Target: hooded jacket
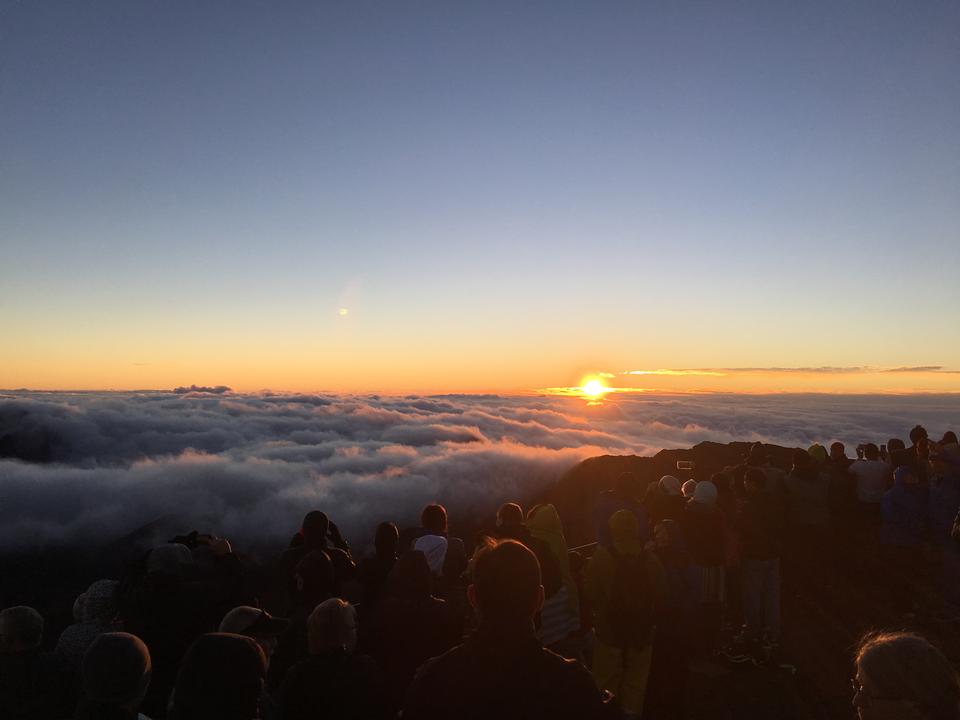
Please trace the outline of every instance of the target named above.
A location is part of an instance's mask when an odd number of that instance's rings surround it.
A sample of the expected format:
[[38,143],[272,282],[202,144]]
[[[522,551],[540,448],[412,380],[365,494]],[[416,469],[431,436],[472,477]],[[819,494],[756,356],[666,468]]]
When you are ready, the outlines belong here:
[[880,536],[881,544],[904,547],[914,547],[920,545],[923,539],[926,504],[922,488],[915,484],[911,485],[906,483],[906,478],[913,472],[911,468],[903,466],[897,468],[894,477],[894,487],[885,493],[881,502],[882,512],[882,522]]

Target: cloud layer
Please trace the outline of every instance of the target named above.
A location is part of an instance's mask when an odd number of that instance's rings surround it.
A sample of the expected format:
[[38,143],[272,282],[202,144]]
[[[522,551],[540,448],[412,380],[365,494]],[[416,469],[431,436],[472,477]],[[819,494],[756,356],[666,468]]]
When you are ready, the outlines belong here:
[[376,523],[384,519],[413,524],[423,503],[437,500],[447,505],[453,518],[491,513],[504,498],[531,498],[583,458],[605,453],[651,454],[664,447],[688,447],[700,441],[758,440],[801,446],[838,439],[848,444],[905,435],[916,422],[924,423],[935,436],[960,419],[960,396],[884,396],[786,395],[782,396],[644,395],[618,396],[595,406],[567,397],[251,395],[178,389],[179,393],[8,393],[0,397],[0,549],[59,542],[95,543],[114,539],[160,517],[175,515],[185,528],[209,529],[252,544],[279,542],[288,537],[307,509],[324,508],[358,544],[366,544]]

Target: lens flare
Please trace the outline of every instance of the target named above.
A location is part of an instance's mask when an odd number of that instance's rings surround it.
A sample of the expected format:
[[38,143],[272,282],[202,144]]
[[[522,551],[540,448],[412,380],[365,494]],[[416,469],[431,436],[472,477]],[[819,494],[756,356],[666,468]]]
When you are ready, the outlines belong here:
[[610,392],[610,390],[599,378],[585,378],[581,385],[580,391],[585,397],[594,398],[600,397],[606,393]]

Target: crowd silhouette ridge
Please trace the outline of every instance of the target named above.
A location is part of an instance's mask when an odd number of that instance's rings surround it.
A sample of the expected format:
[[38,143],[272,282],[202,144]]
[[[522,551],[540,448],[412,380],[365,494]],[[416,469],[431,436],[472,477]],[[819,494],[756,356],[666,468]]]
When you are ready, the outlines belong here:
[[[698,480],[666,475],[648,485],[627,472],[596,499],[592,514],[596,543],[568,548],[562,520],[553,504],[503,503],[488,528],[467,539],[450,535],[446,508],[433,502],[423,509],[419,526],[401,529],[388,520],[371,529],[373,551],[359,560],[331,516],[317,509],[306,514],[287,546],[271,562],[255,563],[235,552],[229,539],[194,531],[157,546],[130,563],[120,577],[95,579],[77,596],[71,625],[45,642],[45,619],[29,605],[12,605],[0,611],[0,718],[7,720],[251,720],[522,718],[685,718],[688,683],[696,673],[756,667],[791,671],[781,620],[781,573],[799,583],[817,584],[818,571],[842,537],[853,537],[863,551],[882,559],[893,575],[884,591],[904,619],[921,612],[906,577],[934,577],[945,613],[960,622],[960,448],[952,431],[935,441],[918,425],[907,444],[897,439],[858,446],[855,460],[839,442],[794,450],[789,470],[772,464],[762,443],[753,444],[743,462]],[[960,680],[937,643],[915,633],[878,629],[865,635],[851,654],[851,717],[953,720],[960,718]],[[848,582],[861,581],[852,568]]]

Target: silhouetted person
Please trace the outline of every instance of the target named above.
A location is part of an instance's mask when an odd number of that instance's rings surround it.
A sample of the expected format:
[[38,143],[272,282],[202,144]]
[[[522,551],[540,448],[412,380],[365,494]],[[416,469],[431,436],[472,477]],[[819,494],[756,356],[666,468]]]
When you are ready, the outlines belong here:
[[747,467],[752,467],[757,468],[764,472],[768,480],[767,485],[768,491],[773,492],[779,492],[786,475],[784,471],[771,463],[766,449],[763,444],[759,442],[755,442],[751,447],[749,451],[746,463]]
[[375,551],[374,555],[361,561],[358,566],[357,574],[362,590],[362,598],[360,607],[361,617],[373,617],[378,606],[383,588],[398,556],[399,542],[399,532],[396,526],[390,522],[383,522],[378,525],[374,540]]
[[518,503],[505,503],[497,510],[496,528],[486,535],[499,540],[511,539],[522,543],[535,553],[541,568],[541,576],[545,591],[546,597],[550,597],[560,589],[562,583],[560,567],[547,542],[534,537],[524,520],[523,510]]
[[411,550],[404,553],[397,561],[388,579],[376,617],[372,620],[374,644],[372,654],[384,674],[393,707],[398,709],[417,668],[427,660],[441,654],[460,642],[459,625],[445,600],[434,597],[431,592],[432,576],[423,553]]
[[629,510],[619,510],[609,519],[611,547],[599,546],[587,568],[587,593],[594,611],[597,638],[593,653],[592,673],[597,686],[612,693],[626,717],[639,717],[642,712],[653,649],[652,645],[657,614],[666,596],[666,581],[663,569],[656,555],[644,549],[636,517]]
[[855,662],[855,676],[852,680],[854,695],[852,702],[862,720],[957,720],[960,716],[960,682],[954,669],[942,652],[918,635],[902,632],[879,632],[869,634],[862,639],[857,650]]
[[654,526],[666,519],[679,520],[682,515],[685,502],[681,490],[681,483],[675,476],[665,475],[656,483],[651,483],[648,487],[644,499],[644,504],[647,510],[650,524]]
[[[700,577],[697,597],[699,604],[693,629],[695,648],[703,655],[708,655],[714,650],[722,622],[722,604],[725,593],[724,550],[725,527],[723,515],[716,506],[717,488],[709,481],[703,481],[697,484],[693,498],[687,503],[681,524],[689,553]],[[768,475],[768,486],[771,481]]]
[[829,498],[831,513],[837,516],[845,516],[856,507],[857,499],[856,481],[848,471],[854,461],[846,456],[844,443],[834,441],[830,446],[829,457],[825,467],[829,480]]
[[455,594],[460,578],[467,568],[467,557],[463,542],[460,538],[450,536],[448,532],[448,521],[446,509],[441,504],[429,504],[421,512],[421,527],[405,530],[401,537],[400,547],[404,550],[417,550],[424,553],[436,582],[435,590],[439,596],[449,599]]
[[811,542],[812,533],[823,528],[829,520],[829,479],[820,465],[814,463],[809,453],[802,449],[794,449],[793,454],[793,465],[784,482],[784,486],[787,515],[787,520],[791,527],[804,529],[803,535],[804,545]]
[[135,720],[146,717],[139,714],[138,709],[147,691],[151,676],[151,659],[146,645],[136,636],[121,632],[111,632],[98,635],[91,644],[82,660],[82,696],[75,715],[76,720]]
[[533,619],[544,598],[536,556],[527,548],[516,541],[504,541],[488,548],[482,548],[474,557],[472,584],[467,589],[468,599],[479,614],[480,627],[467,642],[430,661],[420,668],[406,698],[403,720],[444,719],[471,720],[537,718],[583,720],[604,716],[606,709],[590,676],[578,663],[563,658],[543,648],[534,635]]
[[610,530],[609,521],[614,513],[620,510],[626,510],[632,513],[637,519],[641,540],[644,544],[649,538],[650,530],[648,514],[641,501],[645,491],[643,484],[633,472],[624,472],[618,477],[614,488],[601,493],[598,498],[594,510],[594,528],[596,533],[597,541],[602,545],[609,548],[612,541]]
[[226,633],[210,633],[201,636],[190,646],[180,666],[171,700],[169,718],[173,720],[258,720],[260,713],[259,704],[266,665],[265,659],[259,645],[252,639],[244,636]]
[[285,678],[281,690],[280,720],[315,720],[320,717],[335,720],[376,720],[389,717],[390,712],[379,671],[371,658],[354,654],[356,643],[356,613],[349,604],[338,598],[332,598],[317,606],[308,619],[310,656],[292,667]]
[[56,653],[78,668],[88,648],[99,635],[120,629],[117,620],[119,583],[113,580],[103,579],[92,583],[82,596],[80,621],[69,626],[63,631],[56,645]]
[[[300,532],[295,535],[289,548],[283,552],[280,562],[282,580],[289,599],[296,593],[294,574],[298,563],[308,554],[317,550],[325,551],[333,564],[334,571],[335,591],[340,592],[346,583],[355,577],[356,567],[351,556],[349,546],[336,525],[330,522],[326,514],[320,511],[311,511],[305,515]],[[287,614],[291,613],[289,606]]]
[[37,611],[28,606],[14,606],[0,611],[0,718],[7,720],[44,720],[69,717],[72,713],[75,700],[73,670],[67,662],[54,654],[41,652],[44,626],[44,620]]
[[741,504],[736,523],[741,545],[741,577],[745,623],[741,652],[756,655],[763,640],[775,646],[780,640],[780,561],[784,528],[784,515],[782,502],[778,494],[769,492],[766,486],[768,479],[759,468],[749,468],[745,475],[746,495]]
[[848,473],[853,479],[857,504],[861,518],[875,524],[880,518],[880,504],[884,495],[891,486],[893,473],[889,464],[881,459],[879,450],[875,444],[869,443],[863,447],[864,458],[851,462],[848,468]]
[[889,594],[896,609],[901,612],[908,612],[914,609],[916,601],[911,583],[914,582],[920,561],[925,530],[926,508],[926,499],[914,469],[906,465],[896,468],[894,476],[894,486],[884,495],[881,503],[882,519],[880,530],[881,551],[890,571]]
[[665,720],[679,720],[685,716],[684,705],[691,645],[690,626],[696,607],[695,597],[698,587],[699,577],[686,550],[681,527],[677,521],[667,519],[654,526],[654,539],[646,546],[658,559],[663,568],[666,581],[666,598],[658,609],[651,665],[644,709],[644,716]]
[[277,646],[270,663],[268,677],[268,688],[273,692],[279,688],[287,671],[295,664],[308,656],[308,626],[307,619],[317,605],[333,597],[335,584],[333,564],[325,550],[315,550],[302,558],[294,570],[293,584],[296,590],[292,600],[292,610],[289,617],[290,625],[277,637]]
[[528,512],[527,523],[532,538],[545,549],[547,573],[541,572],[541,578],[546,576],[551,586],[557,590],[549,594],[545,583],[545,598],[540,616],[538,637],[543,644],[560,652],[567,650],[560,645],[580,628],[580,619],[578,590],[570,569],[568,549],[560,518],[553,504],[536,505]]

